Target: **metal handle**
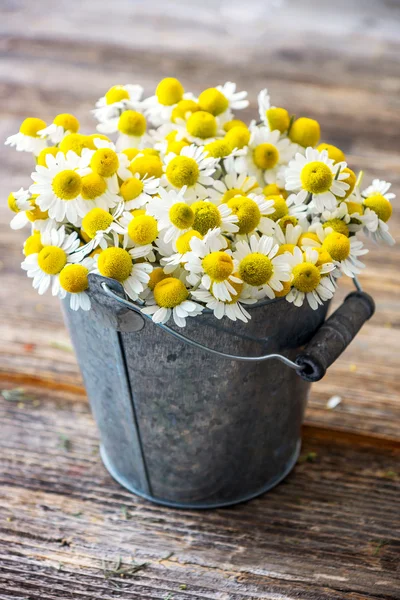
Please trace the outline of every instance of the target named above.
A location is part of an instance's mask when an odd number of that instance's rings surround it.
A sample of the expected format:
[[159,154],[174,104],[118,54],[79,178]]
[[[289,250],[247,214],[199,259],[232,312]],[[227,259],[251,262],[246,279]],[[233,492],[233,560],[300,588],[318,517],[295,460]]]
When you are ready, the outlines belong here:
[[244,356],[229,354],[213,349],[187,337],[164,324],[158,323],[154,323],[149,315],[147,315],[141,311],[141,307],[133,302],[127,300],[109,288],[106,282],[102,282],[101,286],[107,295],[123,305],[151,321],[154,324],[181,341],[199,349],[218,356],[228,359],[246,362],[259,362],[271,359],[277,359],[300,373],[304,367],[297,364],[281,354],[270,354],[259,356]]
[[313,382],[320,380],[325,374],[327,369],[342,353],[354,338],[364,323],[373,315],[375,308],[374,300],[361,289],[359,282],[354,278],[357,291],[348,295],[342,304],[325,322],[317,331],[301,353],[297,357],[295,362],[280,354],[275,353],[258,356],[243,356],[225,353],[211,348],[187,337],[164,324],[153,322],[150,316],[141,311],[141,306],[125,299],[108,287],[107,283],[103,281],[101,287],[107,295],[126,307],[151,321],[166,332],[183,342],[204,351],[227,359],[245,362],[260,362],[272,359],[276,359],[293,369],[306,381]]

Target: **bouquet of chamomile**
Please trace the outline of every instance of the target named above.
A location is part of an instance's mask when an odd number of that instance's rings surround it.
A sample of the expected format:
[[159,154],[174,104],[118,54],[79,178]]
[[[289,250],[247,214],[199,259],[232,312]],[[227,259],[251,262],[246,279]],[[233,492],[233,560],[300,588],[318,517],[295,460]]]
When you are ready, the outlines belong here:
[[50,126],[39,118],[25,118],[18,133],[9,137],[5,143],[34,155],[32,185],[9,194],[8,205],[15,214],[10,224],[14,230],[27,226],[30,232],[24,244],[22,266],[40,295],[51,289],[53,295],[69,299],[71,309],[91,309],[88,276],[91,272],[120,281],[128,297],[156,322],[165,324],[171,317],[180,328],[186,325],[186,317],[197,317],[207,307],[218,318],[247,321],[251,315],[245,307],[265,299],[283,298],[299,307],[306,301],[313,310],[333,296],[339,276],[355,277],[364,266],[360,259],[366,252],[361,237],[363,233],[377,242],[394,244],[387,225],[392,213],[390,183],[377,179],[361,190],[362,173],[354,173],[340,148],[320,141],[320,126],[315,119],[291,116],[285,108],[272,106],[266,88],[258,96],[258,118],[247,124],[235,114],[248,106],[247,94],[230,82],[206,89],[197,96],[185,90],[180,80],[166,77],[157,85],[154,95],[145,99],[140,85],[116,85],[97,101],[93,114],[97,122],[96,133],[81,134],[78,119],[71,114],[58,114]]

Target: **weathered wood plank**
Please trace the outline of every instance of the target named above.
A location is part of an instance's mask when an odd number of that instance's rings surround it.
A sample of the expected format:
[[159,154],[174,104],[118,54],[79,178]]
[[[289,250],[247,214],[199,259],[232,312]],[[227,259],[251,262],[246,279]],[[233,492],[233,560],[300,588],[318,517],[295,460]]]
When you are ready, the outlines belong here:
[[[24,406],[2,400],[0,405],[1,435],[0,542],[0,594],[13,598],[23,593],[31,598],[163,598],[169,593],[177,600],[229,598],[235,600],[247,598],[362,599],[368,589],[368,598],[395,599],[399,584],[400,526],[397,502],[400,482],[398,471],[400,443],[386,441],[377,447],[372,437],[327,432],[313,427],[306,428],[302,459],[286,481],[264,497],[233,508],[205,512],[172,510],[158,507],[131,495],[114,482],[102,466],[97,449],[97,433],[87,406],[81,398],[32,387],[28,390],[32,397]],[[148,566],[132,577],[104,579],[102,560],[115,563],[120,555],[125,566],[133,556],[136,562],[148,562]],[[119,593],[112,585],[120,582]],[[33,400],[38,396],[39,406]]]

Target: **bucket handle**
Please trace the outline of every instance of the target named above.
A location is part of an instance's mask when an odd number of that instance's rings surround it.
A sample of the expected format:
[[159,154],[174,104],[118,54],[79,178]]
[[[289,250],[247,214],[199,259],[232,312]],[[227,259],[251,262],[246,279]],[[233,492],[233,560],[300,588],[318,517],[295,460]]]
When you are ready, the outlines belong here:
[[[373,315],[375,308],[374,300],[366,293],[362,291],[360,285],[356,282],[357,291],[350,293],[345,299],[342,304],[322,325],[297,357],[295,362],[280,354],[274,353],[258,356],[243,356],[225,353],[211,348],[191,339],[162,323],[154,324],[181,341],[206,352],[228,359],[245,362],[259,362],[273,359],[277,359],[296,371],[298,375],[307,381],[314,382],[320,380],[325,374],[327,369],[340,355],[354,338],[364,323]],[[124,298],[115,292],[103,280],[101,287],[107,295],[128,308],[153,322],[150,316],[141,311],[141,306]]]

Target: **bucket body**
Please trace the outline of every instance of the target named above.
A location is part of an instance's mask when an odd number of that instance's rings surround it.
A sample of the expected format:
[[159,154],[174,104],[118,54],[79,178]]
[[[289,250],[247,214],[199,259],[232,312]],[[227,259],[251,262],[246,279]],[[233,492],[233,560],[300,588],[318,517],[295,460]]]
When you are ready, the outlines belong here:
[[[67,300],[63,300],[65,319],[71,335],[91,405],[100,433],[102,458],[111,475],[127,489],[158,503],[176,507],[209,508],[237,503],[265,492],[284,478],[295,464],[300,450],[301,428],[309,386],[289,367],[276,360],[248,363],[222,358],[186,344],[106,296],[92,279],[90,292],[92,303],[91,312],[71,311]],[[183,334],[209,347],[234,355],[253,356],[278,352],[293,360],[299,348],[308,341],[325,319],[328,305],[324,304],[314,311],[306,303],[298,309],[282,298],[249,307],[252,319],[249,323],[233,322],[225,318],[219,322],[210,312],[188,320]]]

